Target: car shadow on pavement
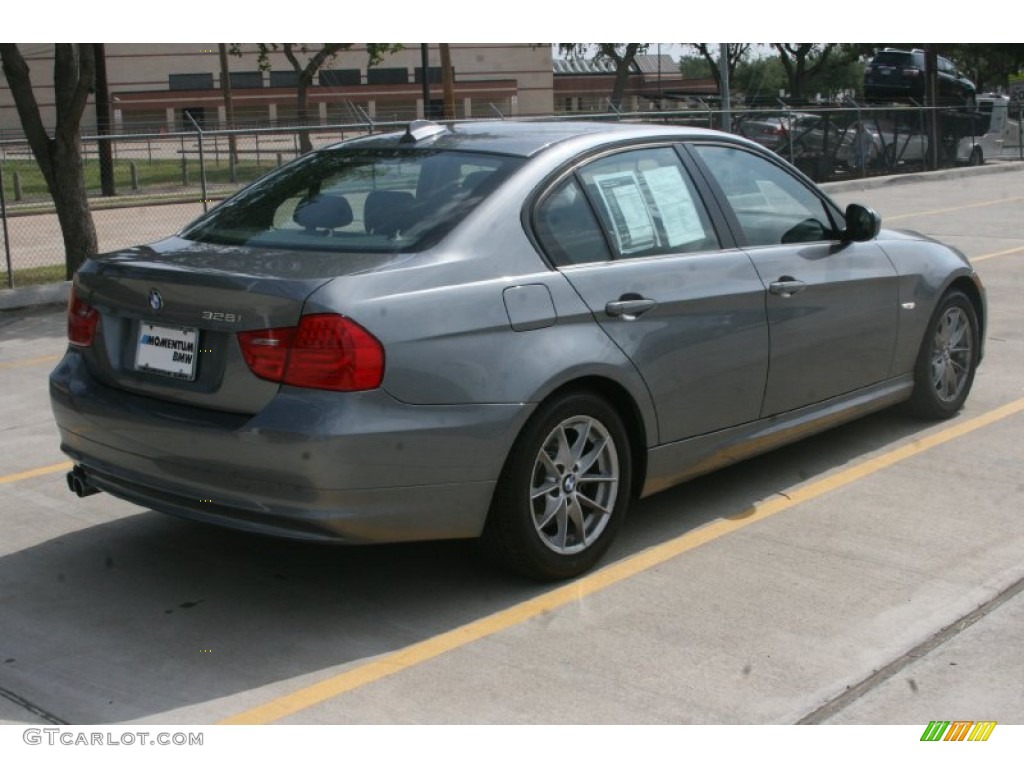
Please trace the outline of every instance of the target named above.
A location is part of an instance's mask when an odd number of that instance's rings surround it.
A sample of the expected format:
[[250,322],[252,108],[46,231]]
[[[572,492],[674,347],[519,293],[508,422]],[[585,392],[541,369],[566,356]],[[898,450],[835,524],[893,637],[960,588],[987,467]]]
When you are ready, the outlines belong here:
[[[493,570],[477,557],[471,541],[363,547],[313,545],[247,535],[144,511],[102,494],[82,501],[68,497],[67,504],[90,504],[123,517],[50,539],[0,558],[0,581],[4,615],[0,643],[0,687],[27,700],[59,722],[100,724],[166,716],[176,721],[212,722],[237,710],[207,703],[284,681],[290,691],[346,665],[377,657],[497,612],[552,589]],[[615,561],[698,528],[711,520],[741,514],[759,501],[877,451],[931,426],[888,411],[696,480],[636,504],[606,562]]]

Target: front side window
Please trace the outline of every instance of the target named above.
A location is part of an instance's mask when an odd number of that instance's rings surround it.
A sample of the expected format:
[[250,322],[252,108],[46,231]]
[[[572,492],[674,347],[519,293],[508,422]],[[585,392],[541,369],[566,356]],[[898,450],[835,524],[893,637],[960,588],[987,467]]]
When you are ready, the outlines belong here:
[[524,162],[519,158],[477,153],[430,150],[341,148],[312,153],[259,181],[210,212],[182,233],[184,238],[201,242],[262,247],[364,252],[416,251],[436,243]]
[[823,201],[799,179],[771,161],[743,149],[714,145],[696,145],[696,151],[721,189],[738,222],[747,245],[754,246],[820,241],[837,238],[836,228]]

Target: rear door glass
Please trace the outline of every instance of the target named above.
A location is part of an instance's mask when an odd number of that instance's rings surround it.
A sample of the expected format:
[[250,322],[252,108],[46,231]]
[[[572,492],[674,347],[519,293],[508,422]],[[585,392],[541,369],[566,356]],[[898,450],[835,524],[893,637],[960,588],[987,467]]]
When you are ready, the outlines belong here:
[[636,257],[672,253],[693,252],[718,248],[719,243],[705,208],[675,151],[667,146],[623,152],[594,161],[580,170],[579,177],[618,257]]

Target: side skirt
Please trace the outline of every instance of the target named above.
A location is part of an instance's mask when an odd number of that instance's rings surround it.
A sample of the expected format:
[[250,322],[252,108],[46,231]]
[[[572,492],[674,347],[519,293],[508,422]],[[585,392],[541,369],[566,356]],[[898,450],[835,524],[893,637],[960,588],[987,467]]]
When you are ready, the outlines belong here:
[[648,452],[648,470],[641,497],[649,496],[685,481],[853,420],[904,401],[910,397],[913,387],[913,375],[907,374],[818,404],[743,425],[657,447]]

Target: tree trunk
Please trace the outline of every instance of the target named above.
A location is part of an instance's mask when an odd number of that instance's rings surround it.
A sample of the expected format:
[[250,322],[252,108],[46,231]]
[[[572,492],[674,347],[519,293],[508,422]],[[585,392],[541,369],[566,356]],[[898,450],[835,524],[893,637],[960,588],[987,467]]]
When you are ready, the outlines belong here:
[[[102,137],[110,134],[111,122],[111,105],[107,75],[105,53],[105,46],[101,43],[94,43],[94,53],[96,64],[95,105],[97,124],[97,135]],[[97,151],[99,159],[101,186],[102,196],[111,197],[116,195],[116,189],[114,173],[113,146],[111,141],[100,139],[97,143]]]
[[39,165],[54,203],[65,245],[66,278],[70,279],[81,264],[97,252],[97,237],[87,198],[82,158],[80,124],[95,77],[94,44],[54,44],[54,101],[57,117],[53,139],[46,132],[32,87],[29,69],[16,44],[0,44],[0,58],[24,132]]
[[609,49],[605,43],[601,46],[610,52],[606,54],[615,61],[616,67],[615,79],[610,99],[612,107],[617,111],[621,109],[624,94],[628,84],[630,73],[630,69],[640,48],[641,44],[637,43],[628,43],[624,53],[621,57],[614,55],[614,45]]
[[617,111],[621,110],[624,93],[629,79],[629,64],[625,62],[620,62],[617,66],[613,90],[610,99],[612,107]]
[[308,90],[311,84],[312,76],[307,78],[305,72],[300,75],[297,91],[297,120],[301,128],[298,133],[300,145],[300,152],[303,154],[310,152],[313,148],[309,133],[305,128],[309,125],[308,108]]
[[59,170],[60,183],[49,184],[61,228],[66,254],[66,279],[71,279],[75,271],[90,257],[98,252],[97,236],[87,197],[82,159],[80,138],[76,136],[73,141],[68,142],[59,137],[53,141],[51,153],[53,167]]
[[[220,63],[220,81],[223,103],[224,101],[226,123],[225,127],[229,130],[234,130],[234,118],[227,45],[219,42],[218,47]],[[236,182],[238,157],[237,136],[233,133],[228,136],[229,154],[229,163],[231,170],[231,181]]]
[[449,44],[441,43],[439,45],[441,68],[443,101],[444,107],[444,118],[450,120],[456,118],[456,112],[454,90],[454,75],[452,67]]

